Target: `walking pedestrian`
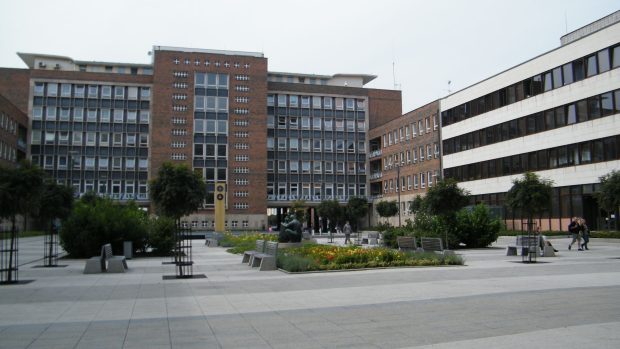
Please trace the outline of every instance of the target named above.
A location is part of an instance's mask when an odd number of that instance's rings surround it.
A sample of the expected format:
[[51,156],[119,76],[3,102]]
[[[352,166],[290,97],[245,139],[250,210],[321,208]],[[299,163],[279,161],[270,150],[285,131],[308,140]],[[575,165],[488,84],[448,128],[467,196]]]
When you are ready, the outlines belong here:
[[579,222],[577,217],[573,217],[571,223],[569,224],[568,229],[572,237],[572,240],[568,247],[568,250],[571,250],[572,246],[577,241],[578,249],[581,250],[580,231],[580,227]]
[[582,218],[580,221],[580,232],[583,239],[582,248],[582,249],[589,250],[588,246],[587,246],[589,242],[589,229],[586,223],[586,220]]
[[344,244],[346,245],[348,241],[348,243],[352,243],[350,238],[352,231],[351,225],[349,223],[347,220],[343,228],[343,231],[345,235],[345,239]]

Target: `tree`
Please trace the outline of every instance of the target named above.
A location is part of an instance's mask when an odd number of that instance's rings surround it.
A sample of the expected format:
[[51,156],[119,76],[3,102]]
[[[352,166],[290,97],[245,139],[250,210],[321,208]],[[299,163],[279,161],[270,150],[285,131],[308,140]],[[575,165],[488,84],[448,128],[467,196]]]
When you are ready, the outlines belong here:
[[391,217],[397,214],[399,210],[398,204],[394,201],[382,201],[376,204],[376,210],[379,215],[380,216],[386,218]]
[[519,210],[527,216],[528,231],[531,230],[533,218],[535,214],[540,214],[549,208],[551,204],[553,182],[548,179],[540,178],[537,174],[530,172],[526,172],[521,179],[518,178],[513,181],[513,185],[506,195],[505,201],[513,210]]
[[298,221],[303,222],[305,221],[306,211],[307,204],[306,204],[305,200],[297,200],[293,201],[291,206],[291,210],[295,215]]
[[7,282],[13,282],[12,272],[15,246],[17,235],[17,231],[16,220],[18,215],[22,215],[24,220],[24,230],[27,225],[27,215],[37,212],[39,198],[43,187],[44,173],[40,168],[32,165],[28,161],[24,161],[16,168],[10,168],[0,167],[0,218],[6,218],[10,220],[11,224],[11,232],[8,265]]
[[419,195],[415,195],[417,196],[410,202],[410,206],[409,207],[410,211],[416,214],[421,212],[426,211],[426,203],[423,197]]
[[459,187],[457,181],[453,179],[442,179],[437,182],[435,186],[429,188],[424,198],[417,201],[416,205],[424,212],[437,217],[433,223],[436,229],[442,229],[447,249],[454,246],[459,240],[457,228],[458,227],[456,216],[457,212],[468,204],[468,197],[469,193],[465,190]]
[[206,192],[206,187],[204,182],[200,176],[192,171],[185,165],[174,165],[170,163],[164,163],[160,169],[157,177],[150,182],[150,190],[151,198],[156,207],[156,211],[160,214],[175,219],[178,225],[181,217],[189,214],[197,210],[202,204],[205,198]]
[[327,227],[331,231],[342,219],[343,213],[343,209],[338,201],[334,200],[327,200],[321,202],[317,207],[317,212],[325,221],[327,218],[330,222],[330,226]]
[[492,214],[488,207],[484,204],[479,204],[471,208],[466,208],[462,209],[457,213],[458,231],[458,238],[459,242],[463,243],[469,248],[481,248],[486,247],[497,240],[502,225],[499,219]]
[[620,206],[620,171],[614,170],[613,171],[599,178],[601,183],[600,191],[597,193],[596,197],[600,207],[604,209],[609,215],[616,212]]
[[67,186],[62,186],[53,181],[47,181],[44,186],[39,203],[39,216],[46,227],[49,238],[48,243],[49,252],[47,255],[48,259],[43,263],[47,266],[51,266],[56,263],[52,263],[53,259],[54,237],[57,233],[54,222],[57,219],[65,220],[70,215],[74,200],[73,189]]
[[366,198],[360,197],[350,197],[347,204],[345,208],[345,213],[347,220],[351,223],[353,232],[358,231],[358,225],[359,219],[365,217],[368,211],[368,202]]

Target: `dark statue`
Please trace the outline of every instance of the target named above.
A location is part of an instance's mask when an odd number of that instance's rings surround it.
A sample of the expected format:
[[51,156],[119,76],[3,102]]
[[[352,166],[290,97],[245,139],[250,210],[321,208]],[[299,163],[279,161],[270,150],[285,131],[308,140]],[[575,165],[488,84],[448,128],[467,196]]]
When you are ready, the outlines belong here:
[[290,242],[301,242],[302,236],[302,225],[297,219],[294,213],[289,213],[285,219],[285,221],[281,224],[281,228],[279,234],[278,241],[283,243]]

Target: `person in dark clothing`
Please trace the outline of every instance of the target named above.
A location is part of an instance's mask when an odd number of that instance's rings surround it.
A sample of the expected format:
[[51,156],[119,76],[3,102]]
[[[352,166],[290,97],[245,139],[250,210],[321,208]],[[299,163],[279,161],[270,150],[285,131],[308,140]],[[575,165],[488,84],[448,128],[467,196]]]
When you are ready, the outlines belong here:
[[347,221],[343,228],[343,231],[345,235],[345,240],[344,244],[351,243],[352,243],[350,238],[351,236],[352,230],[351,226],[348,221]]
[[582,248],[586,250],[589,250],[588,246],[587,246],[589,242],[589,229],[586,223],[586,220],[582,218],[579,223],[581,236],[583,239]]
[[581,246],[580,231],[580,226],[577,217],[573,217],[571,222],[568,227],[569,231],[572,236],[572,240],[568,247],[568,250],[571,250],[572,246],[576,241],[579,248],[577,249],[582,250]]

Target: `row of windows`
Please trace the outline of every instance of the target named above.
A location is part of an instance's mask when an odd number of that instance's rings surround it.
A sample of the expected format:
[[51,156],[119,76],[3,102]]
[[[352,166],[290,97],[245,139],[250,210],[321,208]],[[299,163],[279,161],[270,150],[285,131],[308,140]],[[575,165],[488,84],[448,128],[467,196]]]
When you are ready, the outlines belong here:
[[294,183],[280,182],[276,184],[272,183],[267,183],[267,190],[268,200],[295,200],[301,198],[306,198],[315,197],[329,199],[336,197],[341,197],[345,196],[345,189],[347,189],[346,196],[351,197],[358,196],[365,197],[367,193],[365,184],[357,184],[351,183],[347,185],[340,183],[336,184],[332,183]]
[[[344,131],[345,129],[350,132],[362,132],[366,131],[366,121],[341,120],[329,118],[311,117],[295,117],[277,116],[277,129],[308,129],[332,131],[333,130],[340,131]],[[275,128],[275,123],[276,117],[272,115],[268,115],[267,120],[267,128]]]
[[270,95],[267,96],[267,106],[276,106],[276,99],[278,107],[291,107],[298,108],[296,107],[306,108],[321,109],[352,110],[365,111],[365,99],[333,97],[286,95]]
[[227,158],[227,144],[205,144],[195,143],[194,146],[194,155],[193,155],[195,159],[212,158]]
[[366,174],[366,163],[349,161],[350,162],[339,161],[335,162],[331,161],[308,161],[286,160],[268,160],[267,172],[274,172],[276,164],[278,173],[289,173],[293,174],[300,173],[320,173],[330,174],[332,173],[345,174],[345,168],[348,175],[362,174]]
[[33,120],[57,121],[55,120],[63,121],[84,122],[82,121],[93,122],[102,122],[127,123],[135,123],[148,124],[150,119],[150,112],[146,110],[137,111],[133,110],[115,109],[105,109],[63,108],[49,107],[44,108],[42,107],[33,107],[32,112],[32,116]]
[[444,155],[450,154],[529,135],[546,131],[611,115],[620,112],[620,90],[616,90],[554,108],[499,124],[483,129],[461,135],[444,141]]
[[17,160],[17,149],[11,145],[5,142],[0,140],[0,159],[1,159],[9,161],[14,162]]
[[194,110],[199,111],[213,111],[228,112],[228,97],[204,96],[198,96],[197,94],[194,98]]
[[[199,228],[199,221],[194,220],[190,222],[184,221],[181,222],[181,226],[184,228],[189,228],[190,226],[193,228]],[[200,223],[200,228],[215,228],[215,221],[202,220]],[[230,222],[230,226],[233,228],[239,227],[239,220],[233,220]],[[243,219],[241,227],[245,228],[249,227],[249,221]],[[228,220],[224,220],[224,227],[229,227],[229,224]]]
[[57,96],[64,97],[85,98],[83,97],[110,99],[114,96],[114,99],[124,99],[137,100],[138,96],[142,100],[149,100],[151,96],[151,91],[150,87],[125,86],[95,85],[88,85],[64,83],[60,84],[51,82],[47,83],[41,82],[35,82],[33,92],[34,96],[42,96],[55,97]]
[[615,68],[620,67],[620,44],[616,46],[604,49],[532,77],[479,98],[442,112],[442,125],[446,126],[502,107],[545,92],[570,84]]
[[400,176],[400,187],[398,182],[399,178],[386,180],[383,181],[384,193],[401,192],[421,189],[425,189],[428,184],[428,188],[432,187],[434,179],[436,182],[437,175],[437,171],[430,171],[426,172],[423,172],[416,174],[404,176]]
[[334,152],[344,153],[345,151],[349,153],[355,153],[357,148],[357,153],[366,153],[366,145],[365,141],[344,140],[340,139],[335,140],[327,139],[308,139],[288,138],[277,138],[267,137],[267,150],[275,150],[277,142],[277,150],[284,151],[295,151]]
[[[419,146],[417,153],[414,146],[413,149],[408,149],[399,153],[389,155],[383,159],[384,170],[392,169],[392,166],[402,166],[406,164],[414,164],[418,162],[418,158],[421,163],[426,159],[430,161],[434,157],[435,159],[439,158],[440,152],[438,143],[432,143],[425,146]],[[411,156],[413,153],[413,158]]]
[[297,108],[276,107],[267,107],[267,113],[268,117],[271,116],[292,116],[291,117],[308,116],[329,118],[365,121],[366,119],[366,115],[365,111],[353,111],[333,110]]
[[[222,182],[227,180],[227,169],[225,168],[206,167],[204,168],[194,168],[195,173],[202,177],[206,182],[214,182],[218,181]],[[208,187],[208,191],[214,191],[214,188],[210,189]]]
[[229,82],[229,78],[228,74],[204,73],[196,72],[194,76],[195,80],[194,86],[200,88],[207,88],[228,89]]
[[[113,198],[132,199],[147,199],[148,186],[146,181],[122,180],[72,180],[70,184],[75,193],[96,193],[103,196],[112,196]],[[138,196],[131,196],[135,194],[142,194]],[[126,193],[128,195],[119,196]],[[59,184],[65,184],[60,181]]]
[[0,129],[6,130],[9,134],[17,135],[18,123],[12,118],[7,114],[1,111],[0,116]]
[[144,133],[108,133],[102,132],[56,131],[47,131],[31,130],[31,144],[53,144],[66,145],[71,144],[75,146],[80,146],[84,145],[89,146],[110,146],[108,145],[132,147],[138,145],[144,147],[148,146],[149,140],[148,134]]
[[[387,133],[382,136],[384,148],[400,142],[404,142],[416,137],[424,135],[425,133],[429,133],[433,131],[437,131],[439,126],[437,122],[437,116],[433,115],[432,117],[427,117],[423,120],[421,119],[417,121],[417,130],[416,127],[416,122],[404,126]],[[431,118],[432,120],[432,130],[431,127]],[[411,135],[409,134],[411,129]]]
[[182,62],[186,65],[190,65],[192,62],[196,66],[203,64],[206,66],[212,64],[216,67],[220,67],[222,64],[225,68],[229,68],[232,66],[235,68],[240,68],[242,65],[246,69],[250,69],[250,64],[246,63],[242,64],[238,62],[231,63],[225,60],[223,64],[219,61],[216,61],[212,63],[209,60],[205,59],[203,63],[200,58],[195,58],[192,60],[188,58],[185,58],[182,60],[177,57],[175,57],[172,62],[176,65],[178,65]]
[[171,160],[173,160],[182,161],[187,159],[187,155],[183,153],[171,153],[170,156]]
[[198,133],[219,134],[228,134],[228,122],[225,120],[210,120],[194,119],[194,133]]
[[455,179],[459,181],[468,181],[510,175],[520,174],[526,171],[538,171],[615,160],[620,159],[620,135],[606,138],[578,143],[521,154],[450,168],[444,170],[445,177]]
[[41,166],[46,169],[53,169],[55,168],[59,170],[72,168],[76,170],[81,169],[92,170],[97,169],[101,171],[114,170],[135,170],[137,169],[145,171],[148,169],[148,158],[122,157],[111,157],[89,156],[48,155],[42,156],[32,155],[32,162]]

